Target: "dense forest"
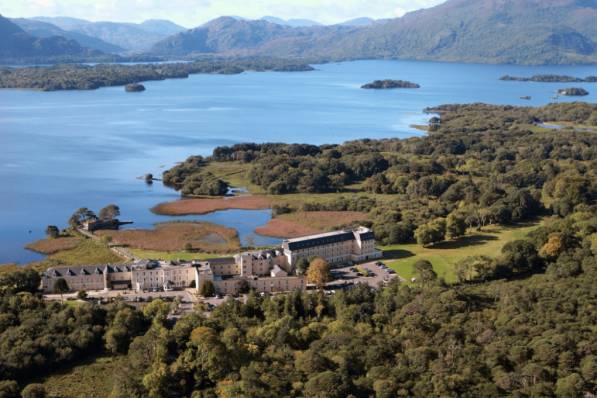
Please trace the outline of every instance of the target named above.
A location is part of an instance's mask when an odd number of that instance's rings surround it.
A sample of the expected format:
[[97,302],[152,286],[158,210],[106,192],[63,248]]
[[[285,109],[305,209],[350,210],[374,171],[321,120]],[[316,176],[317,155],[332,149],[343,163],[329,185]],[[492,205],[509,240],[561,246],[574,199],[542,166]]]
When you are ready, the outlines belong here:
[[[362,140],[336,145],[282,144],[242,144],[216,148],[210,158],[193,157],[164,173],[164,181],[187,195],[222,194],[226,183],[203,170],[209,161],[239,161],[249,166],[248,178],[271,194],[345,192],[333,201],[304,203],[302,208],[284,210],[347,210],[368,212],[377,238],[385,244],[414,241],[427,244],[462,235],[467,227],[481,228],[489,223],[506,224],[525,220],[544,214],[568,215],[576,209],[593,207],[597,196],[597,137],[594,132],[573,128],[548,131],[536,127],[540,122],[555,121],[597,126],[597,105],[582,103],[554,104],[539,108],[485,105],[481,104],[440,106],[426,111],[438,115],[431,118],[428,135],[410,139]],[[371,194],[383,194],[383,200]]]
[[101,354],[124,357],[126,365],[115,371],[112,398],[127,397],[319,397],[324,398],[375,397],[549,397],[576,398],[595,391],[597,376],[597,336],[594,332],[597,304],[594,288],[597,280],[597,219],[595,212],[579,211],[564,217],[555,217],[526,239],[511,242],[494,262],[503,270],[499,280],[480,284],[483,259],[473,259],[460,269],[460,284],[446,285],[424,261],[416,265],[417,282],[409,286],[396,281],[380,291],[363,285],[329,296],[316,292],[262,297],[250,292],[245,303],[230,299],[205,318],[201,308],[173,323],[167,315],[175,304],[154,300],[141,311],[118,302],[102,307],[92,303],[73,305],[45,302],[35,293],[40,278],[33,270],[5,274],[0,280],[0,391],[2,397],[30,397],[45,397],[43,385],[31,384],[57,367],[65,368],[79,360]]
[[67,90],[90,90],[108,86],[119,86],[143,81],[162,80],[172,78],[186,78],[190,75],[207,73],[218,74],[237,74],[246,71],[308,71],[312,70],[311,66],[302,63],[268,58],[254,58],[256,59],[235,60],[213,59],[185,63],[145,64],[128,65],[116,64],[99,64],[94,66],[84,65],[61,65],[46,67],[0,68],[0,88],[28,88],[46,91]]

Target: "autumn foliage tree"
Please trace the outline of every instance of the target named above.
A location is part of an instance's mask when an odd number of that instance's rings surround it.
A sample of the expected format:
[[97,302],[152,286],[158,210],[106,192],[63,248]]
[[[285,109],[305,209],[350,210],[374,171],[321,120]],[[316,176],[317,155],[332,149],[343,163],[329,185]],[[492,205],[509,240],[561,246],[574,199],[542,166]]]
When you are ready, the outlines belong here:
[[331,270],[329,265],[326,261],[321,258],[316,258],[312,260],[307,271],[307,281],[317,286],[317,288],[322,289],[326,284],[332,280]]

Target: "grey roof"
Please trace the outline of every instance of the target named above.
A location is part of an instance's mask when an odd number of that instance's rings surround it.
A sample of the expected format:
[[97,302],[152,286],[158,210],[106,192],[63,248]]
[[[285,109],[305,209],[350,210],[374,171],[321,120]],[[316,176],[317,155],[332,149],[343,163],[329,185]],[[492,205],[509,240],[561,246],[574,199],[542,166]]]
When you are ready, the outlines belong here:
[[372,231],[367,231],[369,232],[365,232],[359,233],[360,238],[362,241],[365,240],[373,240],[375,239],[374,234]]
[[352,231],[341,231],[331,234],[326,234],[316,235],[312,237],[308,237],[300,239],[295,239],[289,240],[284,243],[288,248],[290,250],[296,250],[303,249],[325,245],[330,244],[343,242],[351,240],[354,240],[354,235]]
[[52,277],[56,278],[66,276],[89,275],[93,274],[98,275],[102,275],[105,271],[110,273],[117,272],[129,272],[131,267],[127,266],[94,265],[84,265],[80,266],[60,267],[55,268],[51,268],[46,271],[46,276]]
[[218,265],[235,264],[235,259],[232,257],[225,257],[221,258],[216,258],[205,260],[205,262],[206,262],[213,265]]

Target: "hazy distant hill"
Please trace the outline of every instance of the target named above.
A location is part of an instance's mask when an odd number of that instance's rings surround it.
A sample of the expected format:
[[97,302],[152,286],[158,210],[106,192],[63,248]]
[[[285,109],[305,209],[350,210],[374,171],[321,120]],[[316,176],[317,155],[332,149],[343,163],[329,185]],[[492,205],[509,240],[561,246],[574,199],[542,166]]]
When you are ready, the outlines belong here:
[[48,59],[59,59],[76,57],[81,58],[101,55],[101,52],[89,49],[82,46],[74,40],[68,39],[64,37],[57,36],[37,38],[26,32],[17,25],[6,18],[0,16],[0,58],[4,61],[20,60],[29,59],[33,60]]
[[36,17],[35,20],[49,23],[57,26],[62,29],[83,34],[97,38],[127,50],[134,51],[143,51],[148,49],[156,43],[171,35],[185,30],[186,29],[169,21],[161,20],[152,20],[146,21],[140,24],[130,23],[104,22],[93,22],[79,19],[64,17]]
[[316,21],[311,20],[307,19],[290,19],[286,20],[276,17],[270,16],[266,16],[260,19],[273,23],[285,26],[296,27],[322,26],[322,24]]
[[268,55],[270,47],[275,47],[274,52],[282,53],[292,56],[307,52],[308,48],[317,45],[319,37],[332,33],[339,36],[350,33],[354,28],[317,26],[307,27],[291,27],[262,20],[248,20],[231,17],[220,17],[200,27],[183,32],[168,38],[158,43],[153,47],[152,52],[162,55],[185,55],[193,53],[211,54],[218,53],[224,53],[234,55],[247,55],[264,54]]
[[104,41],[100,39],[74,31],[69,31],[62,29],[57,26],[52,24],[31,19],[17,18],[10,21],[16,24],[28,33],[33,36],[41,38],[46,38],[54,36],[59,36],[76,41],[83,46],[93,49],[108,53],[118,53],[124,51],[124,49],[120,47]]
[[339,25],[348,26],[353,26],[362,27],[374,25],[373,24],[377,21],[373,19],[367,17],[363,17],[361,18],[357,18],[353,19],[340,23],[339,24]]
[[438,6],[410,13],[384,23],[356,27],[339,25],[295,28],[261,21],[238,20],[233,18],[220,18],[198,28],[177,34],[156,44],[151,51],[158,54],[181,55],[192,53],[209,53],[277,56],[282,57],[305,57],[324,60],[371,58],[391,58],[496,63],[543,64],[597,63],[597,0],[450,0]]
[[146,31],[165,36],[172,35],[186,30],[187,29],[168,20],[152,19],[143,22],[137,26],[139,26]]

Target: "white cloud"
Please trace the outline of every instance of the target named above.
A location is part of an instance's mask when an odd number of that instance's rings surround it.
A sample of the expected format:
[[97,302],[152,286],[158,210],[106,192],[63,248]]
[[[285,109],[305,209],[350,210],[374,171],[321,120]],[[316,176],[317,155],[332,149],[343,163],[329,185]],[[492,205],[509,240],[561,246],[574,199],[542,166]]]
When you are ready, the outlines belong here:
[[4,16],[16,17],[51,16],[67,16],[95,20],[127,21],[138,22],[153,18],[169,19],[188,27],[194,27],[221,15],[232,15],[255,19],[269,14],[283,18],[309,18],[325,23],[335,23],[358,17],[387,18],[400,16],[409,11],[438,4],[444,0],[0,0],[0,10]]

